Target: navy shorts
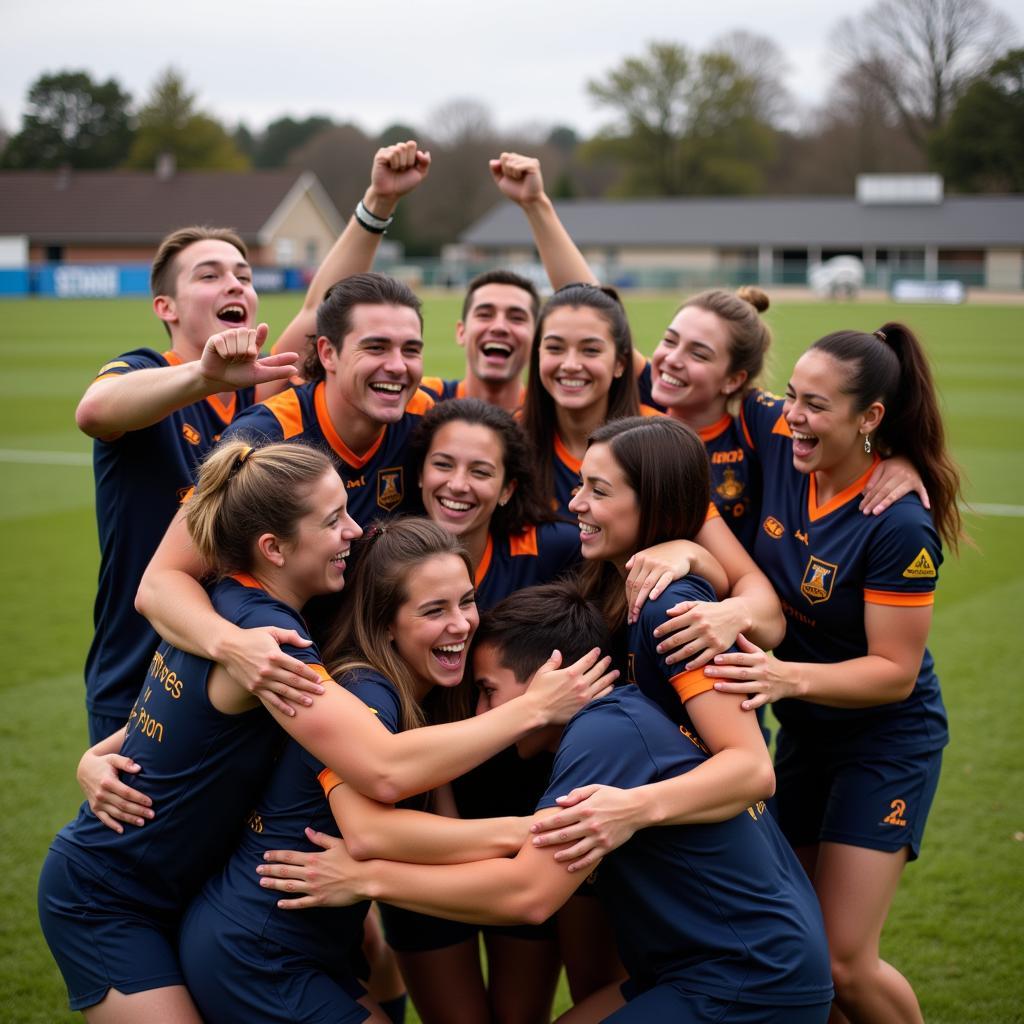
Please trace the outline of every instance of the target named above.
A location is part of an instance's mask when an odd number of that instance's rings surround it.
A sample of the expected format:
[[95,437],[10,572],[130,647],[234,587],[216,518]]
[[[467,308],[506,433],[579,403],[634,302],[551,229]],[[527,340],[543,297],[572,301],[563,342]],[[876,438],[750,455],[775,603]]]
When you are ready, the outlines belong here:
[[494,933],[502,936],[533,941],[553,940],[557,935],[554,918],[540,925],[492,925],[482,926],[435,917],[384,904],[379,904],[386,938],[389,946],[397,952],[408,953],[428,952],[451,947],[476,938],[480,931]]
[[864,754],[799,741],[784,728],[779,732],[775,766],[777,816],[780,827],[794,848],[826,841],[887,852],[909,848],[909,860],[918,858],[927,817],[938,785],[943,751],[906,754]]
[[826,1024],[831,1008],[831,1001],[807,1006],[772,1006],[741,1003],[717,998],[688,990],[679,982],[666,982],[636,995],[631,982],[627,981],[620,987],[627,1004],[604,1020],[610,1024],[648,1024],[655,1021],[670,1021],[674,1024]]
[[339,965],[338,972],[326,973],[322,964],[257,935],[228,918],[201,895],[194,900],[182,922],[180,941],[181,964],[190,993],[205,1020],[222,1024],[356,1024],[368,1018],[370,1012],[356,1001],[367,993],[361,983]]
[[145,909],[123,904],[98,877],[57,851],[50,850],[42,866],[38,891],[38,908],[42,931],[66,983],[71,1010],[81,1010],[101,1002],[111,988],[127,995],[185,983],[177,955],[177,919],[147,913]]

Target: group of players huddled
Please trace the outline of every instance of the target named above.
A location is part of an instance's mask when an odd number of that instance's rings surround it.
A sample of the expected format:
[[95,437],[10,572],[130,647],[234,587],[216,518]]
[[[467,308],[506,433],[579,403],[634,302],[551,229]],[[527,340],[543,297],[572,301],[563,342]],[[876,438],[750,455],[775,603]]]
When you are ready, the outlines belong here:
[[[431,158],[410,141],[376,153],[369,188],[268,357],[245,245],[230,229],[186,228],[165,238],[152,267],[153,308],[170,335],[170,350],[136,349],[104,365],[77,407],[78,426],[93,438],[101,565],[86,683],[91,744],[77,771],[87,801],[54,840],[39,879],[39,917],[76,1009],[91,1022],[342,1022],[402,1020],[406,989],[425,1024],[547,1022],[563,964],[574,1004],[562,1022],[921,1022],[911,984],[879,955],[879,939],[904,863],[917,857],[947,738],[946,718],[926,641],[942,549],[960,538],[957,471],[948,457],[932,379],[920,344],[904,325],[835,332],[813,343],[793,367],[782,399],[756,386],[770,342],[761,290],[705,291],[682,304],[648,360],[635,347],[619,295],[600,284],[558,219],[534,159],[507,153],[489,163],[496,186],[525,212],[554,291],[543,304],[530,281],[504,270],[471,281],[455,336],[467,355],[463,380],[424,377],[421,303],[403,282],[369,271],[398,201],[427,176]],[[761,709],[771,702],[779,724],[773,766]]]

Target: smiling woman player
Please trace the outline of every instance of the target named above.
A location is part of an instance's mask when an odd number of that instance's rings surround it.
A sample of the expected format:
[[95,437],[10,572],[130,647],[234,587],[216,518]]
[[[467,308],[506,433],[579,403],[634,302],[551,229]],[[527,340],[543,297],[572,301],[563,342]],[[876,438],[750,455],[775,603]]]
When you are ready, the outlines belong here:
[[[39,909],[43,930],[68,986],[72,1009],[81,1009],[89,1021],[160,1020],[199,1021],[182,981],[176,950],[179,916],[213,864],[220,862],[252,804],[279,745],[279,731],[258,700],[235,683],[223,668],[163,642],[157,649],[127,725],[94,750],[100,755],[119,751],[120,762],[141,767],[136,794],[121,785],[135,811],[146,814],[139,800],[156,804],[158,813],[142,828],[121,829],[115,819],[138,821],[121,806],[93,813],[87,805],[55,839],[39,880]],[[349,544],[361,531],[346,513],[346,491],[324,455],[300,445],[278,445],[257,450],[238,440],[222,445],[206,460],[186,516],[195,545],[221,577],[210,592],[215,609],[239,627],[274,627],[299,641],[307,635],[299,611],[310,597],[341,590]],[[287,646],[288,653],[325,675],[316,647]]]

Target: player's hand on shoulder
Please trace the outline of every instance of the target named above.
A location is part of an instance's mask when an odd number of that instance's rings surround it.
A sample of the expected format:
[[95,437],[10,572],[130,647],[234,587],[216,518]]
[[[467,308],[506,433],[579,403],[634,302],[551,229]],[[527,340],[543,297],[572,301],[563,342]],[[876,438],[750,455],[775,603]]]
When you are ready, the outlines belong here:
[[[408,141],[380,148],[374,156],[371,174],[371,192],[380,198],[396,200],[414,190],[425,178],[429,172],[431,157],[429,151],[420,150],[415,140]],[[370,213],[378,212],[371,208]]]
[[570,872],[593,870],[603,857],[629,840],[641,824],[637,819],[637,802],[632,791],[610,786],[594,784],[573,789],[569,794],[556,798],[560,809],[550,815],[535,818],[531,828],[535,847],[558,846],[553,859],[566,865]]
[[495,183],[499,189],[505,196],[518,204],[523,205],[538,200],[545,195],[540,163],[538,159],[511,152],[503,152],[499,157],[489,161],[489,167]]

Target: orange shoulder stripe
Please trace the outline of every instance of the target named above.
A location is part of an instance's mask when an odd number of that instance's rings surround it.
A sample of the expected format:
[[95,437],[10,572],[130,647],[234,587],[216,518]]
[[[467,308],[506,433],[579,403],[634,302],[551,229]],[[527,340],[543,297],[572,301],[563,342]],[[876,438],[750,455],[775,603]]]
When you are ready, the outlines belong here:
[[670,678],[669,682],[680,698],[681,703],[685,704],[689,700],[698,695],[713,689],[714,680],[704,674],[703,667],[682,672]]
[[427,393],[417,389],[405,407],[405,412],[417,415],[423,415],[432,408],[436,404],[434,399]]
[[864,599],[866,603],[886,606],[907,607],[924,607],[934,605],[934,592],[903,593],[899,592],[892,592],[864,589]]
[[704,522],[706,523],[716,518],[720,518],[720,512],[717,507],[713,502],[709,502],[709,503]]
[[295,390],[287,390],[268,399],[263,403],[277,420],[282,430],[283,440],[287,440],[298,435],[303,432],[303,423],[302,412],[298,394]]

